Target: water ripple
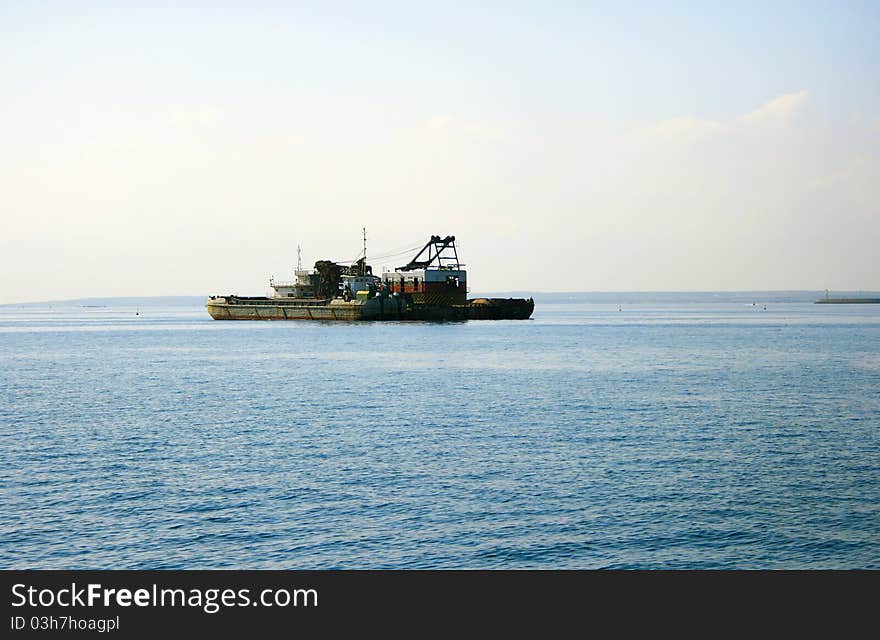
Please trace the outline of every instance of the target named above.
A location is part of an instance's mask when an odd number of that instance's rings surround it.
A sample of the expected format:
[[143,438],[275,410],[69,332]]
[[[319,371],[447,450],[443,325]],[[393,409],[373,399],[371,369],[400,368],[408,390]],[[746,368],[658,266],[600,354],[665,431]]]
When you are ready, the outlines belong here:
[[14,568],[880,568],[880,377],[880,312],[779,302],[766,315],[741,304],[683,304],[618,311],[599,304],[541,304],[531,322],[423,324],[215,323],[197,310],[146,309],[142,317],[57,310],[51,313],[0,312],[0,566]]

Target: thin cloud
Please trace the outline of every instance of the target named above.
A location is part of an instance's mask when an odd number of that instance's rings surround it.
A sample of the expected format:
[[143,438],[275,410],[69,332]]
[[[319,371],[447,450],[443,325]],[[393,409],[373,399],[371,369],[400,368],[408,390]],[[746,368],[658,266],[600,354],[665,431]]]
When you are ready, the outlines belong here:
[[501,130],[477,122],[467,121],[447,115],[437,115],[429,119],[421,125],[416,127],[403,129],[402,133],[407,137],[424,142],[444,140],[456,137],[466,137],[497,141],[504,140],[504,135]]
[[725,125],[717,121],[687,116],[668,119],[634,131],[635,135],[654,138],[684,138],[691,139],[704,137],[724,130]]
[[806,89],[796,92],[782,95],[768,101],[752,111],[726,121],[716,120],[687,116],[673,118],[661,121],[648,126],[635,129],[632,133],[639,137],[662,139],[677,139],[692,140],[727,132],[743,127],[784,122],[794,117],[807,101],[809,93]]
[[172,125],[180,127],[196,127],[213,126],[219,124],[222,120],[224,116],[224,112],[220,109],[214,108],[208,108],[204,109],[199,109],[183,110],[172,112],[169,117],[169,121]]
[[787,120],[796,114],[806,102],[809,93],[806,89],[801,91],[782,95],[767,102],[758,108],[742,116],[739,120],[746,124],[752,124],[773,121]]

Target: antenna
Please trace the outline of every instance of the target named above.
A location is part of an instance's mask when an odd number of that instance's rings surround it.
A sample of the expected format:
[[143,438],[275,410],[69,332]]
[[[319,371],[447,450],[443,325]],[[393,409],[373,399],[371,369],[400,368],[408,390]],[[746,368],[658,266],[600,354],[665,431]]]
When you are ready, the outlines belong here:
[[297,245],[297,272],[299,272],[302,270],[301,255],[301,249],[300,245]]
[[365,226],[363,229],[363,257],[366,264],[366,246],[367,236]]

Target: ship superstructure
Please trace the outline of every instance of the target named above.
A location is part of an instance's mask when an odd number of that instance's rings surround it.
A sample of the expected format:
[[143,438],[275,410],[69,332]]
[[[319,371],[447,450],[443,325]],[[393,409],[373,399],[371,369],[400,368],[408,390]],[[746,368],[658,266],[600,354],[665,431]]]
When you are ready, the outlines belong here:
[[462,305],[467,303],[467,274],[463,264],[459,262],[454,236],[433,236],[410,262],[392,271],[383,271],[382,280],[391,291],[410,296],[414,305]]
[[273,297],[278,298],[305,298],[303,299],[315,298],[315,284],[312,277],[313,273],[311,270],[303,269],[301,259],[301,247],[297,246],[297,252],[298,256],[297,267],[294,271],[294,280],[286,282],[275,282],[271,276],[268,284],[273,291]]

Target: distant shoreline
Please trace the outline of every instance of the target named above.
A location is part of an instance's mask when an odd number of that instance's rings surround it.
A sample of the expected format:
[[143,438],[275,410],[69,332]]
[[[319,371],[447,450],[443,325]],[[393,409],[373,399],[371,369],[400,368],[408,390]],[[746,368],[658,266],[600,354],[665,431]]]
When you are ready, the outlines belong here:
[[[814,303],[824,296],[824,292],[816,290],[769,290],[765,291],[656,291],[647,292],[631,291],[614,292],[610,291],[550,292],[520,291],[493,292],[489,291],[475,291],[470,293],[468,297],[533,297],[537,303],[580,302],[602,304],[638,304],[684,302],[721,302],[749,304],[754,303]],[[202,307],[208,295],[196,296],[155,296],[95,297],[0,304],[0,308],[34,308],[51,306],[66,307],[154,307],[158,306],[175,307]],[[867,298],[875,299],[880,298],[880,292],[870,291],[841,291],[832,300],[840,299],[860,301]]]

